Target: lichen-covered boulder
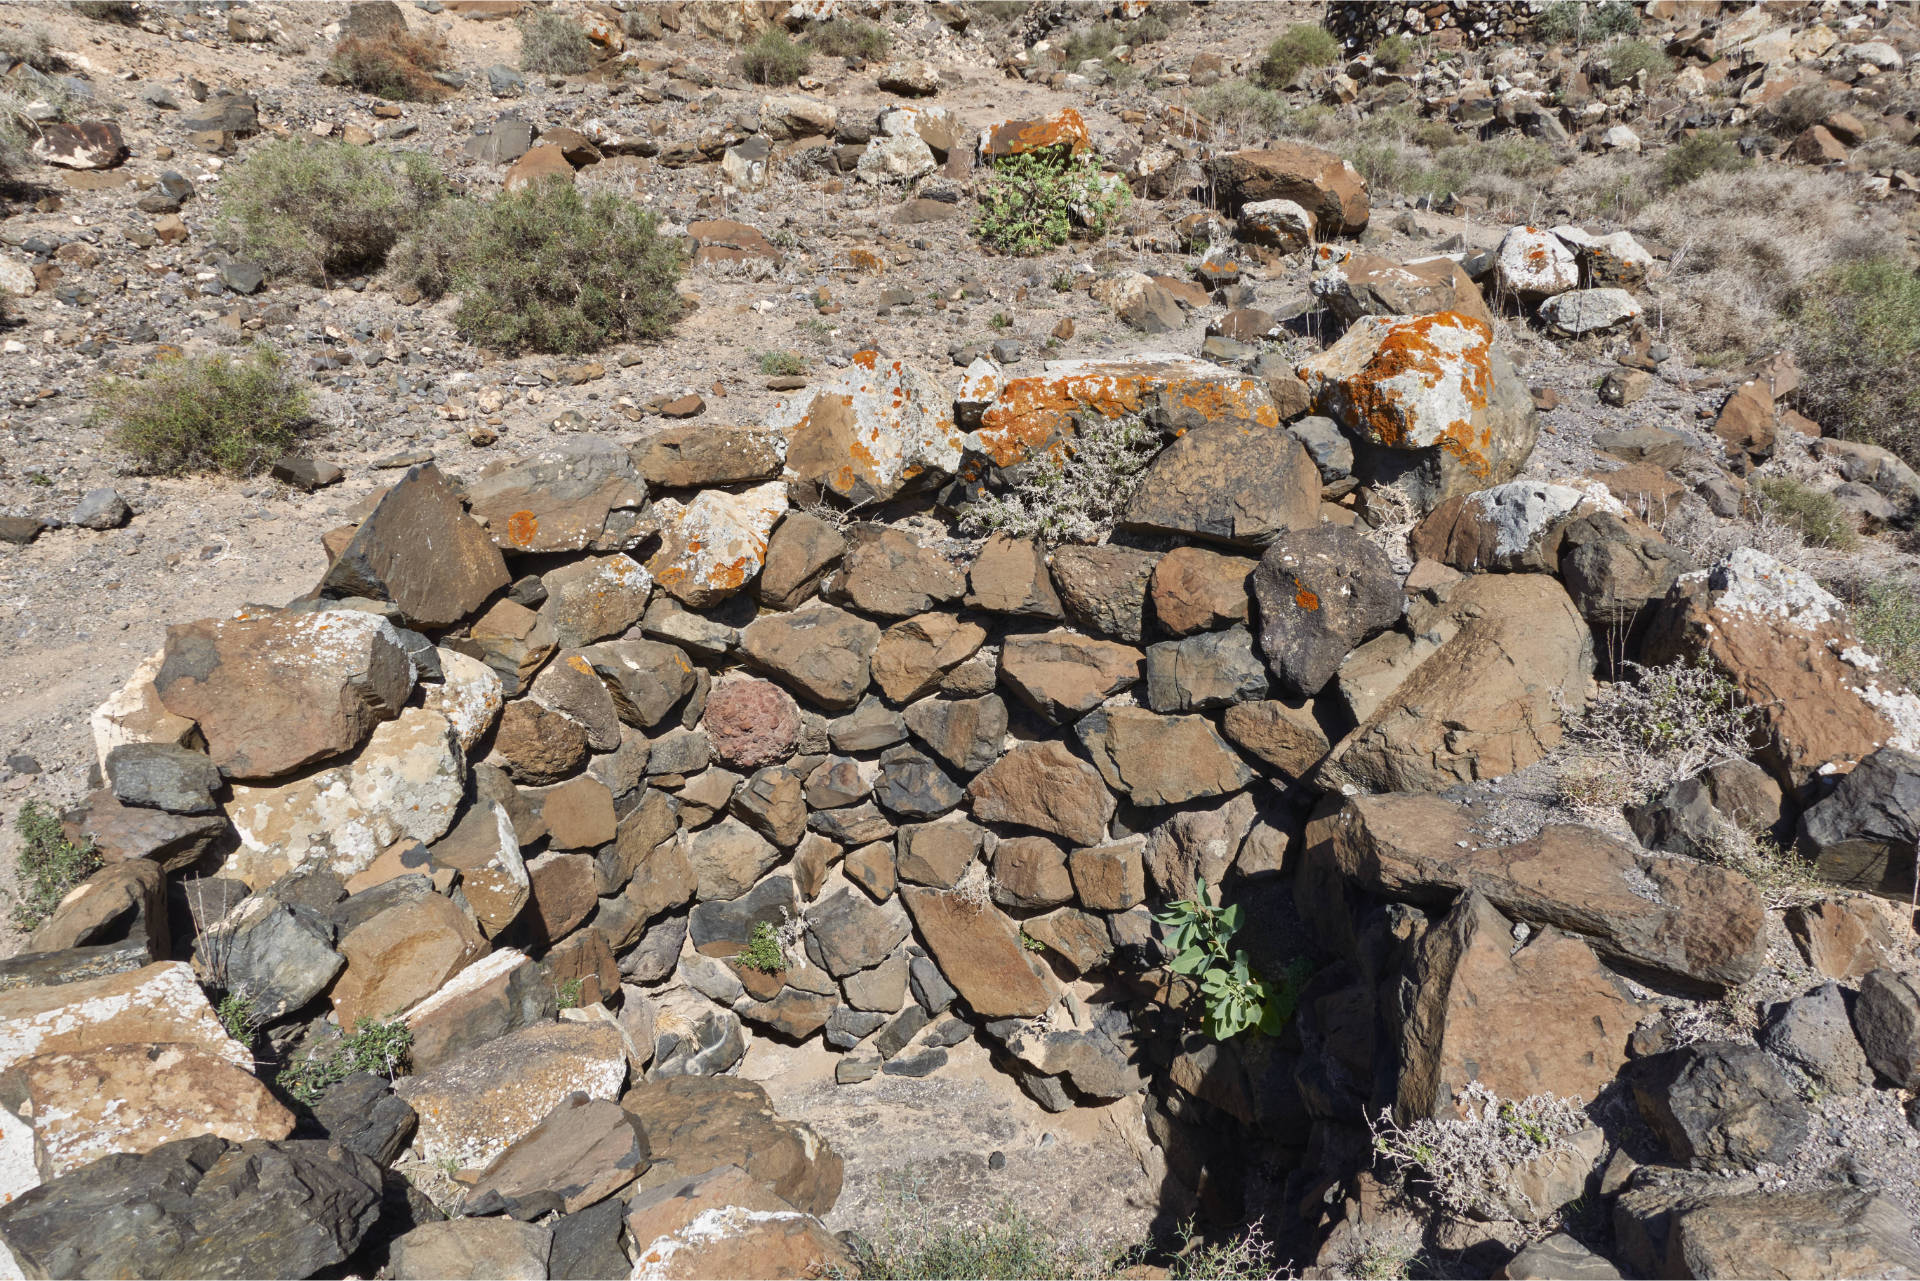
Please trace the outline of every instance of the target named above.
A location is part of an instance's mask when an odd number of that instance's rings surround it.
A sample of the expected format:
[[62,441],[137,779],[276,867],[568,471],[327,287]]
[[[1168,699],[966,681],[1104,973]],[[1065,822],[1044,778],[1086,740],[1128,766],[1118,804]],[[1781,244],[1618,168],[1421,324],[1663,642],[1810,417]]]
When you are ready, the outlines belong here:
[[696,610],[711,607],[742,589],[764,567],[771,530],[789,508],[785,483],[773,481],[734,495],[718,490],[704,490],[687,503],[667,498],[653,504],[661,529],[661,546],[647,564],[656,584]]
[[509,554],[626,549],[639,541],[639,516],[646,499],[645,484],[637,472],[628,451],[601,437],[583,436],[552,445],[524,457],[489,464],[466,488],[472,513],[484,521],[500,550]]
[[929,376],[899,360],[884,360],[871,350],[856,353],[850,365],[825,382],[778,401],[768,416],[768,425],[785,436],[787,473],[855,504],[887,501],[912,486],[936,482],[952,475],[960,464],[962,434],[953,419],[951,394]]

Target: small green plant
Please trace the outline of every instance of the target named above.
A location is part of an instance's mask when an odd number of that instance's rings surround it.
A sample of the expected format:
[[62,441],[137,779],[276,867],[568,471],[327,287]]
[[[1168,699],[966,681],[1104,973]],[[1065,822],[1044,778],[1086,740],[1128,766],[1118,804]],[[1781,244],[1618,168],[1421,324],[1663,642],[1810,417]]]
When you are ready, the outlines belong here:
[[1096,158],[1087,154],[1072,158],[1058,148],[1001,159],[987,174],[981,186],[975,232],[988,246],[1003,253],[1026,257],[1067,243],[1077,222],[1091,237],[1102,237],[1131,196],[1124,181],[1104,175]]
[[1020,943],[1025,950],[1034,953],[1042,953],[1046,951],[1046,945],[1023,930],[1019,934]]
[[229,992],[222,999],[216,1009],[217,1016],[230,1037],[241,1045],[251,1047],[258,1030],[260,1021],[252,998],[242,993]]
[[1807,373],[1800,395],[1805,410],[1831,435],[1888,448],[1911,466],[1920,464],[1920,379],[1914,376],[1920,361],[1920,276],[1904,261],[1884,256],[1842,264],[1807,283],[1793,308],[1798,355]]
[[1371,54],[1375,64],[1390,72],[1399,72],[1411,63],[1416,51],[1415,43],[1403,34],[1395,33],[1384,38],[1376,44]]
[[806,72],[811,61],[807,47],[797,43],[780,27],[770,26],[761,31],[741,49],[742,67],[749,79],[759,84],[772,86],[795,84]]
[[1104,541],[1162,443],[1158,433],[1134,416],[1110,419],[1094,415],[1082,420],[1072,436],[1041,456],[1020,464],[1007,490],[980,495],[960,511],[961,529],[976,534],[1003,532],[1017,538],[1037,538],[1050,547],[1064,542],[1094,544]]
[[432,101],[445,96],[448,90],[431,74],[444,69],[444,50],[434,43],[401,31],[375,38],[345,37],[337,44],[328,67],[342,83],[363,92],[393,101]]
[[16,900],[11,913],[14,928],[29,933],[51,916],[67,893],[104,865],[92,844],[77,844],[67,839],[57,813],[39,801],[30,800],[23,804],[14,822],[20,841],[16,878]]
[[804,374],[808,366],[806,359],[799,352],[770,350],[759,353],[758,366],[761,374],[771,376],[799,376]]
[[426,154],[285,139],[266,144],[227,172],[220,186],[219,234],[231,242],[238,254],[277,275],[323,285],[331,278],[377,269],[403,235],[420,224],[448,195],[444,173]]
[[1013,325],[1013,321],[1010,315],[1004,312],[996,312],[990,319],[989,324],[995,331],[1005,331],[1011,329]]
[[773,974],[783,972],[787,967],[787,961],[777,932],[771,924],[763,921],[755,923],[750,932],[746,947],[735,957],[741,965],[764,973]]
[[1317,24],[1302,23],[1291,26],[1271,42],[1255,74],[1256,81],[1265,88],[1280,90],[1290,87],[1301,73],[1309,69],[1330,64],[1340,57],[1341,47],[1337,38]]
[[1672,74],[1673,64],[1657,43],[1644,40],[1628,40],[1615,45],[1608,53],[1608,70],[1613,85],[1625,85],[1642,72],[1646,72],[1648,85],[1657,84]]
[[853,18],[833,18],[816,26],[806,37],[805,44],[825,56],[857,59],[870,62],[885,58],[891,45],[891,33],[879,23]]
[[142,472],[166,474],[215,469],[236,476],[254,472],[290,447],[311,420],[309,392],[277,351],[259,345],[238,358],[223,353],[163,360],[139,378],[106,377],[96,388],[93,422]]
[[29,484],[38,487],[53,487],[54,481],[43,472],[35,471],[27,473],[26,478]]
[[1222,129],[1265,135],[1277,133],[1289,119],[1289,106],[1279,93],[1245,80],[1219,81],[1199,91],[1192,100],[1192,108],[1198,114]]
[[522,40],[520,62],[522,70],[544,74],[575,75],[585,73],[592,65],[594,48],[585,31],[577,22],[549,5],[530,6],[517,20]]
[[576,977],[564,980],[556,986],[556,998],[557,1008],[563,1010],[578,1008],[581,1004],[584,986],[582,979]]
[[1073,274],[1069,271],[1059,271],[1051,278],[1050,287],[1055,293],[1067,293],[1072,291],[1075,282]]
[[1083,1243],[1064,1241],[1028,1212],[1003,1204],[983,1223],[928,1222],[924,1215],[902,1216],[862,1240],[856,1260],[860,1277],[918,1281],[953,1278],[1012,1281],[1019,1278],[1053,1281],[1106,1275],[1105,1261]]
[[281,1067],[276,1080],[289,1096],[311,1107],[333,1086],[358,1071],[394,1078],[407,1070],[412,1042],[412,1030],[398,1018],[387,1023],[363,1017],[352,1034],[341,1036],[309,1049]]
[[1699,130],[1670,146],[1661,160],[1661,175],[1663,183],[1669,188],[1682,187],[1712,172],[1732,171],[1745,168],[1752,162],[1739,149],[1737,135],[1731,130]]
[[1763,503],[1770,513],[1797,531],[1809,545],[1854,551],[1861,541],[1843,509],[1832,494],[1814,489],[1787,475],[1761,477],[1758,485]]
[[554,178],[480,203],[457,201],[397,250],[391,275],[431,298],[458,293],[455,327],[469,341],[505,352],[583,353],[614,343],[657,338],[668,332],[684,307],[675,289],[685,259],[679,240],[661,234],[656,213],[628,197],[604,191],[586,195],[565,179]]
[[1241,905],[1215,906],[1204,879],[1196,882],[1194,897],[1172,903],[1152,919],[1172,931],[1166,943],[1173,955],[1168,967],[1173,973],[1196,978],[1205,1008],[1204,1029],[1214,1039],[1223,1042],[1251,1028],[1269,1036],[1278,1034],[1292,1018],[1305,976],[1298,962],[1279,983],[1271,983],[1254,972],[1244,950],[1229,947],[1244,922]]

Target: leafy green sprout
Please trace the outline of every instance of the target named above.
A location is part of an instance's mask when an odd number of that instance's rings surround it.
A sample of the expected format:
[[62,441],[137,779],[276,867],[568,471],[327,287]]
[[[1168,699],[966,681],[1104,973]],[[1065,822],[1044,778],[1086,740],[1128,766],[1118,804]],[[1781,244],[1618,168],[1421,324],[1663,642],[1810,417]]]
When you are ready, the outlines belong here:
[[312,1107],[331,1087],[358,1071],[394,1078],[407,1070],[412,1043],[412,1029],[398,1017],[386,1023],[362,1017],[353,1033],[312,1049],[283,1065],[276,1081],[285,1092],[298,1101]]
[[741,965],[768,974],[780,973],[787,968],[787,961],[776,931],[770,923],[762,921],[752,927],[746,947],[738,954],[737,959]]
[[1021,930],[1019,936],[1022,947],[1029,952],[1040,953],[1046,951],[1046,945],[1023,930]]
[[581,1004],[583,992],[583,982],[579,977],[565,979],[556,988],[556,997],[557,1007],[562,1010],[578,1008]]
[[19,888],[11,916],[15,928],[30,933],[54,913],[67,893],[104,865],[92,843],[76,843],[67,839],[58,812],[38,801],[29,800],[22,807],[15,820],[15,829],[21,840],[16,877]]
[[216,1009],[217,1016],[230,1037],[244,1046],[251,1046],[260,1024],[260,1019],[252,998],[240,992],[229,992],[222,999]]
[[1174,956],[1168,966],[1173,973],[1195,978],[1206,1009],[1203,1025],[1208,1035],[1223,1042],[1249,1029],[1276,1036],[1293,1016],[1306,975],[1304,961],[1296,960],[1278,984],[1257,975],[1243,950],[1229,947],[1244,923],[1242,905],[1216,906],[1203,879],[1197,881],[1193,898],[1176,901],[1152,918],[1171,932],[1167,943]]
[[1058,147],[999,159],[986,175],[979,193],[979,211],[973,228],[982,241],[998,252],[1026,257],[1069,242],[1077,222],[1090,236],[1099,237],[1108,231],[1116,215],[1131,199],[1125,182],[1102,173],[1098,159],[1088,153],[1073,157],[1065,147]]

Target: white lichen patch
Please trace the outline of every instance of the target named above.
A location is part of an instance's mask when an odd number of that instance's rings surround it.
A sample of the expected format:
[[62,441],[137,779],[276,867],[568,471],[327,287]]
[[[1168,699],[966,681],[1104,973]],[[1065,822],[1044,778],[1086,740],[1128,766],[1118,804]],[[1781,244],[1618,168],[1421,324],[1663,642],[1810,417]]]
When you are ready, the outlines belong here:
[[1808,631],[1834,621],[1845,622],[1846,608],[1809,575],[1784,565],[1757,549],[1742,547],[1731,552],[1721,563],[1708,571],[1710,587],[1717,593],[1713,608],[1722,613],[1748,615],[1782,622]]

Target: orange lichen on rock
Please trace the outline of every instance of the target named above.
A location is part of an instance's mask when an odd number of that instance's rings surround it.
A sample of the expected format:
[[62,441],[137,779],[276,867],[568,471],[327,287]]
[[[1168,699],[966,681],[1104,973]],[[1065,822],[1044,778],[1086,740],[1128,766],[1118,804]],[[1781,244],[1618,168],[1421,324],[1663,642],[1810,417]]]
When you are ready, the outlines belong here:
[[989,159],[1008,157],[1064,147],[1070,155],[1076,155],[1092,146],[1091,134],[1084,120],[1076,110],[1069,107],[1041,120],[1011,120],[994,127],[983,139],[983,150]]
[[1362,317],[1335,346],[1299,366],[1299,374],[1312,391],[1316,407],[1380,445],[1397,449],[1441,448],[1477,476],[1490,475],[1491,430],[1485,416],[1491,390],[1491,329],[1484,321],[1455,311],[1415,317]]
[[506,532],[507,538],[517,547],[529,547],[533,545],[538,534],[539,522],[534,513],[528,509],[512,513],[508,518]]

